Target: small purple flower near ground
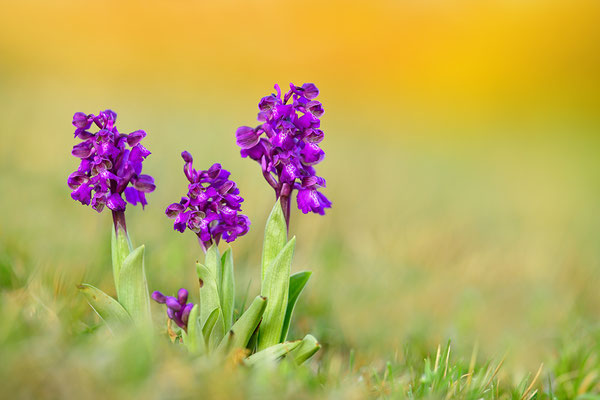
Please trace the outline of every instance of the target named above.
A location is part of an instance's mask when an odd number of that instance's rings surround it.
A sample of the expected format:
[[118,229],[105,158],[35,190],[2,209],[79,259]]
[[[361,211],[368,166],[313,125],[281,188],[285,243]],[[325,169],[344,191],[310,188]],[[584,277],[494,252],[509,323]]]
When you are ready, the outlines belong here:
[[236,142],[241,148],[241,157],[249,157],[260,164],[265,178],[275,191],[276,197],[280,200],[286,220],[289,226],[289,199],[294,189],[298,190],[297,197],[298,208],[304,213],[312,212],[323,215],[326,208],[331,208],[331,203],[318,189],[325,187],[325,180],[317,176],[314,166],[323,160],[326,155],[319,145],[325,135],[320,128],[320,118],[324,112],[322,104],[315,99],[320,92],[313,83],[306,83],[301,86],[290,85],[290,90],[282,97],[280,86],[274,85],[277,93],[262,98],[259,103],[258,120],[263,123],[255,128],[244,126],[238,128],[236,132]]
[[193,303],[187,303],[188,295],[188,291],[182,287],[178,292],[177,297],[167,296],[158,291],[152,292],[152,299],[161,304],[166,304],[168,317],[172,320],[181,328],[187,332],[187,327],[189,315],[194,305]]
[[221,238],[229,242],[234,241],[237,237],[245,235],[249,231],[250,221],[245,215],[241,214],[241,204],[244,200],[239,194],[239,190],[234,182],[228,179],[231,174],[218,163],[214,164],[207,170],[196,171],[193,167],[193,157],[185,150],[181,155],[185,162],[184,167],[184,173],[189,181],[187,197],[182,197],[178,203],[174,203],[168,206],[165,212],[168,217],[175,220],[174,229],[183,233],[187,228],[196,233],[204,251],[214,243],[218,244]]
[[[78,112],[73,116],[72,124],[76,127],[75,136],[84,141],[73,147],[72,155],[80,159],[79,168],[68,177],[68,185],[72,190],[71,197],[85,205],[91,205],[94,210],[101,212],[105,206],[115,213],[122,213],[126,207],[126,203],[122,196],[132,205],[141,204],[143,208],[147,203],[146,194],[155,190],[154,179],[149,175],[142,174],[142,163],[150,153],[140,142],[146,135],[146,131],[138,130],[128,134],[120,134],[115,126],[117,114],[111,110],[104,110],[97,115]],[[97,133],[90,132],[93,125],[99,129]]]

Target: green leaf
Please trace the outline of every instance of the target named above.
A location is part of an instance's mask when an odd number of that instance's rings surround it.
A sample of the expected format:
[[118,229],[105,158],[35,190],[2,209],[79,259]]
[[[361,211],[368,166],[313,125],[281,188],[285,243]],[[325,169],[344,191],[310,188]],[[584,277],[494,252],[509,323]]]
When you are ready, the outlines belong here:
[[266,272],[261,291],[262,296],[266,297],[268,300],[260,328],[258,343],[258,350],[260,351],[280,342],[281,335],[288,302],[291,263],[293,258],[296,240],[294,236],[285,246],[274,260]]
[[261,265],[261,283],[264,283],[265,275],[267,270],[286,244],[287,240],[287,227],[281,206],[279,201],[276,202],[267,220],[265,229]]
[[218,288],[216,278],[213,272],[208,268],[201,264],[197,264],[197,269],[200,285],[200,318],[202,326],[206,324],[210,315],[216,310],[218,310],[217,317],[209,336],[205,335],[205,340],[207,341],[209,350],[216,348],[223,337],[225,333],[223,315],[220,303]]
[[199,354],[204,353],[206,344],[205,343],[202,331],[199,320],[199,312],[200,308],[197,303],[192,309],[189,315],[188,322],[187,334],[184,332],[183,334],[184,342],[191,354]]
[[227,354],[230,350],[234,348],[233,345],[236,335],[234,331],[233,330],[229,330],[227,334],[223,338],[218,346],[216,351],[222,354]]
[[224,322],[224,326],[226,331],[230,329],[233,323],[234,302],[235,296],[234,268],[233,261],[233,256],[231,248],[229,248],[224,253],[221,260],[222,270],[222,277],[221,288],[219,293],[220,295],[221,307],[223,312]]
[[222,279],[222,275],[221,258],[218,249],[217,245],[213,244],[207,250],[205,256],[205,260],[204,264],[213,275],[215,279],[217,286],[218,291],[221,287]]
[[208,339],[210,336],[219,317],[220,313],[220,309],[216,308],[211,313],[204,324],[202,324],[202,334],[204,338],[206,346],[207,344],[208,346]]
[[313,336],[309,334],[304,337],[299,346],[294,349],[290,354],[298,365],[302,364],[316,353],[321,347],[320,343],[316,340],[317,339]]
[[270,363],[274,362],[292,351],[300,345],[302,341],[298,340],[297,341],[281,343],[271,346],[252,355],[245,360],[245,364],[251,366],[259,364]]
[[[267,304],[267,299],[261,296],[257,296],[246,311],[242,315],[231,328],[235,335],[231,344],[231,348],[245,348],[254,332],[259,324]],[[223,346],[223,344],[228,338],[224,338],[219,347]]]
[[313,272],[307,271],[302,271],[292,275],[290,278],[289,290],[287,306],[285,317],[284,319],[280,342],[284,342],[287,338],[293,312],[298,299],[300,295],[308,281],[312,273]]
[[85,297],[91,307],[100,317],[106,324],[110,331],[114,334],[125,327],[130,326],[132,321],[130,316],[121,304],[120,304],[113,298],[94,286],[87,284],[81,284],[78,288]]
[[120,271],[123,262],[133,249],[127,232],[119,225],[118,228],[118,232],[115,231],[114,226],[111,230],[111,249],[113,272],[115,287],[118,291]]
[[123,261],[119,275],[119,284],[117,290],[119,301],[132,317],[134,322],[142,324],[150,324],[151,320],[150,307],[150,301],[148,291],[148,287],[145,275],[144,264],[144,246],[142,245],[130,253]]

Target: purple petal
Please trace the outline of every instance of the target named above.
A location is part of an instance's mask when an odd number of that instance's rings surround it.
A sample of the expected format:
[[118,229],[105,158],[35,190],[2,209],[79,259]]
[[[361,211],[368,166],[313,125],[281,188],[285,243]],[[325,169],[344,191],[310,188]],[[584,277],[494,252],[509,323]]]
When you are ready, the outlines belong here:
[[171,296],[167,296],[166,300],[166,304],[169,308],[174,310],[175,311],[180,311],[182,308],[181,304],[180,304],[176,298]]
[[126,203],[119,194],[115,193],[114,193],[107,199],[106,204],[108,208],[114,211],[124,211],[126,207]]
[[86,158],[90,156],[94,151],[94,147],[92,142],[88,141],[86,141],[73,146],[72,153],[72,155],[79,158]]
[[179,203],[174,203],[170,205],[169,205],[165,211],[165,213],[170,219],[177,217],[180,213],[184,211],[186,207],[183,205]]
[[162,294],[162,293],[158,291],[154,291],[151,296],[152,298],[152,299],[161,304],[165,304],[166,302],[166,296]]
[[134,181],[133,185],[137,190],[148,193],[154,191],[156,187],[154,183],[154,178],[149,175],[139,175],[135,181]]
[[76,112],[73,117],[72,124],[76,127],[82,129],[88,129],[91,125],[91,118],[87,118],[89,117],[84,113],[80,112]]
[[308,142],[305,145],[301,152],[302,160],[303,164],[308,165],[313,165],[317,164],[323,160],[325,156],[324,152],[317,144]]
[[189,212],[183,212],[179,214],[178,214],[175,220],[174,227],[174,229],[182,233],[185,231],[190,214]]
[[177,295],[177,298],[179,302],[182,306],[186,304],[188,297],[189,293],[188,292],[185,288],[180,288]]
[[259,134],[252,128],[246,126],[242,126],[237,129],[236,134],[236,141],[237,145],[244,149],[248,149],[255,146],[259,142],[260,138]]
[[81,184],[76,190],[71,193],[71,197],[75,200],[80,202],[85,205],[89,205],[91,200],[91,195],[92,187],[87,184]]
[[317,87],[312,83],[306,83],[302,85],[303,94],[307,99],[311,100],[315,98],[319,95],[319,91]]
[[127,142],[130,147],[134,147],[135,146],[146,136],[146,132],[143,130],[137,130],[127,135]]

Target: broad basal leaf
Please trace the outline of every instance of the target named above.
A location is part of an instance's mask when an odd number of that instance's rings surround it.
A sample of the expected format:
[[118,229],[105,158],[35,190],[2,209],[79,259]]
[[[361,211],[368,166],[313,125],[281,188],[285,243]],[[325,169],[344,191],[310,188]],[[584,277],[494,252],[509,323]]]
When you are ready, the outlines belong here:
[[311,357],[319,350],[321,346],[314,336],[307,334],[303,339],[298,347],[291,351],[290,356],[292,356],[297,364],[300,365]]
[[223,314],[225,331],[228,331],[231,327],[233,323],[234,302],[235,296],[234,267],[232,251],[230,248],[226,250],[221,259],[222,273],[222,279],[220,291],[220,296],[221,306]]
[[276,361],[292,351],[300,345],[302,341],[298,340],[297,341],[281,343],[271,346],[252,355],[245,360],[245,365],[256,365],[266,363],[271,363]]
[[[253,301],[249,307],[236,322],[231,329],[234,333],[233,341],[231,343],[231,348],[246,348],[250,338],[256,329],[260,321],[266,307],[267,299],[261,296],[257,296]],[[226,341],[227,337],[225,337],[219,347],[224,346],[223,342]]]
[[286,312],[283,324],[281,337],[279,342],[284,342],[287,338],[288,333],[291,320],[294,308],[301,293],[308,281],[312,273],[313,272],[307,271],[301,271],[290,276],[289,292]]
[[284,247],[268,268],[266,272],[261,290],[261,294],[268,299],[262,322],[259,330],[258,347],[259,351],[280,342],[281,335],[288,302],[291,263],[293,258],[295,246],[295,237],[293,237]]
[[119,232],[115,232],[114,226],[111,230],[111,249],[113,273],[115,284],[115,288],[119,288],[119,279],[121,267],[123,262],[133,249],[132,248],[131,242],[127,234],[123,228],[119,226]]
[[287,227],[281,206],[279,201],[276,202],[267,220],[265,229],[263,246],[261,268],[261,284],[264,280],[266,271],[283,248],[287,241]]
[[202,264],[197,264],[197,269],[200,285],[200,319],[202,326],[206,325],[210,315],[218,309],[216,320],[209,336],[204,335],[207,342],[209,350],[216,348],[223,337],[225,332],[222,310],[220,304],[218,289],[216,278],[212,271]]
[[110,331],[114,334],[125,327],[130,326],[132,322],[132,319],[125,309],[113,298],[94,286],[87,284],[83,284],[79,286],[80,293],[81,293],[85,296],[88,302],[93,309],[106,324]]
[[191,354],[201,354],[205,352],[206,346],[201,327],[199,319],[199,312],[200,308],[197,303],[192,309],[189,315],[188,322],[187,333],[184,332],[184,342]]
[[117,290],[119,301],[132,317],[135,322],[143,324],[150,324],[151,319],[150,308],[150,301],[144,266],[144,246],[142,245],[130,253],[123,261],[119,275],[119,284]]

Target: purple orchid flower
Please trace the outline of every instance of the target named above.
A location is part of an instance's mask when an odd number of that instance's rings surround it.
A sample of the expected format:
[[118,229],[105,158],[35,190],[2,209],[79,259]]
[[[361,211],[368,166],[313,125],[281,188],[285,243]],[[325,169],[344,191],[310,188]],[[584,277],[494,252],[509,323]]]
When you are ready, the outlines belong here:
[[153,292],[151,296],[153,300],[161,304],[166,304],[168,317],[172,320],[181,328],[187,332],[187,330],[189,315],[194,305],[193,303],[187,303],[189,293],[186,289],[182,288],[178,291],[177,297],[167,296],[158,291]]
[[280,200],[286,221],[289,228],[290,198],[295,188],[298,192],[297,197],[298,208],[304,213],[312,212],[323,215],[326,208],[331,208],[331,203],[318,189],[325,187],[325,180],[317,176],[314,167],[324,159],[326,153],[318,146],[325,136],[320,128],[320,118],[325,111],[319,101],[314,100],[320,92],[313,83],[306,83],[301,86],[290,85],[290,90],[282,97],[280,86],[274,85],[277,93],[262,98],[259,103],[258,120],[263,123],[255,128],[244,126],[238,128],[236,132],[236,142],[241,148],[241,157],[248,157],[258,162],[261,166],[264,178],[275,191],[276,198]]
[[181,155],[185,162],[184,167],[184,173],[189,181],[187,197],[182,197],[178,203],[174,203],[168,206],[165,212],[168,217],[174,220],[174,229],[182,233],[187,229],[193,231],[197,236],[204,251],[214,243],[218,244],[221,238],[228,242],[234,241],[237,237],[245,235],[249,231],[250,221],[247,216],[241,214],[241,204],[244,200],[239,194],[239,190],[234,182],[228,179],[231,174],[218,163],[214,164],[207,170],[196,171],[193,167],[193,158],[189,152],[185,151]]
[[[72,147],[72,155],[81,160],[78,169],[69,175],[67,182],[72,191],[71,197],[85,205],[91,205],[94,210],[101,212],[105,206],[112,210],[116,229],[119,224],[126,230],[124,214],[126,203],[122,196],[132,205],[141,204],[143,208],[147,203],[146,194],[155,190],[155,185],[153,177],[142,174],[142,163],[150,153],[140,142],[146,135],[146,131],[138,130],[128,134],[120,134],[115,126],[117,114],[111,110],[104,110],[97,115],[78,112],[74,114],[72,124],[76,127],[75,136],[84,141]],[[94,134],[91,129],[94,125],[99,129]]]

